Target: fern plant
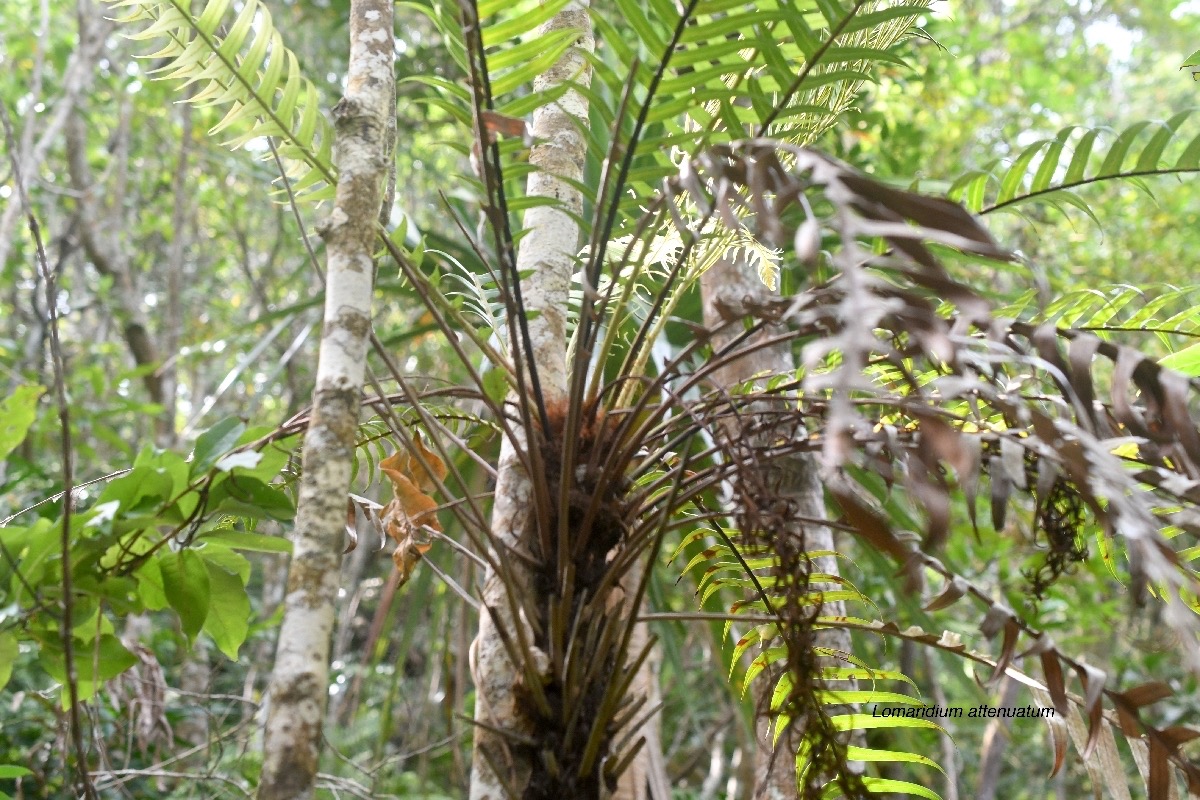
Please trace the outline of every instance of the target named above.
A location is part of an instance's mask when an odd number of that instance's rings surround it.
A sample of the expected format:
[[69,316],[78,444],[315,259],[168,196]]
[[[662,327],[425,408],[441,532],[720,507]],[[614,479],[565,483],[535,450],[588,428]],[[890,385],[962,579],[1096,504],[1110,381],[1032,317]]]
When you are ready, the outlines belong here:
[[[1175,769],[1200,786],[1200,771],[1179,749],[1191,731],[1158,727],[1142,714],[1164,691],[1109,688],[1106,676],[1073,656],[935,555],[952,533],[950,474],[962,488],[990,481],[996,519],[1021,490],[1039,507],[1067,496],[1094,516],[1136,587],[1163,599],[1168,621],[1191,646],[1196,622],[1186,603],[1197,577],[1172,530],[1193,530],[1200,437],[1186,410],[1193,384],[1140,354],[1074,328],[1006,320],[941,265],[942,248],[997,260],[1008,257],[976,219],[955,203],[886,186],[804,147],[837,122],[879,65],[902,63],[895,52],[929,4],[836,0],[754,3],[696,0],[680,7],[619,2],[619,17],[572,2],[506,3],[412,5],[438,28],[466,81],[422,76],[423,100],[449,112],[463,128],[459,149],[479,165],[471,178],[488,242],[471,235],[474,220],[454,219],[479,261],[477,273],[432,251],[423,256],[446,267],[445,280],[385,235],[380,243],[454,351],[471,385],[423,391],[379,348],[393,391],[374,385],[381,423],[449,505],[468,547],[503,587],[483,605],[497,642],[476,659],[513,667],[503,717],[493,719],[481,684],[479,738],[475,770],[497,772],[510,793],[525,797],[598,797],[622,780],[648,742],[642,726],[655,710],[634,687],[652,644],[634,644],[648,577],[668,539],[705,516],[728,534],[687,568],[706,566],[701,591],[748,590],[727,616],[756,626],[734,646],[736,655],[765,644],[747,669],[747,684],[780,665],[766,712],[779,732],[798,727],[796,786],[807,797],[901,793],[935,797],[925,785],[856,772],[851,761],[933,764],[926,756],[864,747],[845,735],[878,724],[847,705],[899,700],[879,683],[907,678],[818,645],[821,629],[865,630],[956,654],[1043,690],[1060,717],[1079,707],[1088,719],[1084,759],[1107,739],[1106,701],[1125,735],[1148,745],[1151,800],[1166,799]],[[168,76],[204,84],[196,100],[229,108],[217,131],[240,129],[234,143],[278,136],[297,164],[292,189],[317,196],[333,177],[314,93],[261,4],[211,0],[196,17],[178,4],[122,1],[152,23],[139,38],[167,37]],[[801,457],[818,460],[838,528],[898,563],[909,591],[922,592],[929,576],[945,582],[928,606],[935,611],[968,596],[982,608],[981,631],[1001,644],[991,657],[886,620],[822,614],[827,603],[865,599],[839,576],[813,567],[825,553],[771,532],[791,512],[762,503],[772,492],[757,468]],[[1157,128],[1130,168],[1125,164],[1142,126],[1120,135],[1098,167],[1091,166],[1097,134],[1084,132],[1065,163],[1071,131],[1026,150],[1003,176],[966,175],[953,190],[978,212],[1044,196],[1072,204],[1069,188],[1097,180],[1155,173],[1184,116]],[[564,338],[570,338],[565,402],[542,389],[531,327],[539,324],[516,253],[529,235],[514,215],[542,207],[555,208],[582,232]],[[742,305],[718,326],[696,326],[691,343],[659,359],[653,351],[684,299],[715,262],[738,250],[753,252],[768,283],[776,260],[835,273],[792,297]],[[573,92],[586,100],[580,212],[523,188],[529,145],[511,119],[554,108]],[[703,398],[695,391],[747,350],[793,346],[802,354],[803,372]],[[459,425],[485,419],[504,441],[495,501],[464,473],[459,454],[473,450]],[[527,479],[524,524],[505,533],[487,519],[506,498],[505,470]],[[405,547],[440,528],[401,502],[381,522]],[[897,482],[916,500],[918,531],[903,531],[889,494]],[[1044,673],[1037,681],[1013,667],[1022,639]],[[1191,142],[1166,171],[1194,171],[1198,147]],[[587,64],[551,82],[541,77],[569,59]],[[722,486],[738,492],[737,508],[717,511]],[[1113,367],[1106,392],[1098,387],[1097,359]],[[1068,694],[1065,673],[1080,675],[1083,696]],[[1115,449],[1135,439],[1134,455]],[[838,691],[849,679],[866,688]]]
[[312,81],[303,75],[297,56],[286,47],[267,6],[259,0],[247,0],[234,15],[230,0],[210,0],[193,16],[190,3],[119,0],[111,4],[114,9],[128,9],[120,24],[150,23],[127,36],[136,41],[166,40],[162,48],[143,57],[166,62],[151,73],[160,79],[182,81],[181,87],[199,85],[186,99],[197,106],[219,108],[224,114],[208,133],[227,137],[226,144],[236,148],[264,138],[281,140],[280,154],[288,160],[286,176],[294,193],[316,200],[331,197],[336,178],[331,159],[332,131]]

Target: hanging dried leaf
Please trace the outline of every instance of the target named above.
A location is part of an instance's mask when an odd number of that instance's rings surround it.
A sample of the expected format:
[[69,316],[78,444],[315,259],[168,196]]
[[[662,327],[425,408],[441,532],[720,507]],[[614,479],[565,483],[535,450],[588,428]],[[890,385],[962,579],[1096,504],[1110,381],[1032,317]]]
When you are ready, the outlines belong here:
[[[1042,632],[929,554],[952,530],[949,465],[966,497],[972,525],[981,474],[989,475],[993,527],[1003,530],[1008,504],[1031,496],[1035,520],[1059,561],[1072,554],[1086,515],[1126,554],[1131,588],[1137,598],[1151,591],[1168,602],[1165,622],[1178,636],[1189,665],[1200,672],[1200,624],[1181,599],[1196,595],[1197,576],[1180,546],[1200,532],[1200,433],[1192,414],[1200,382],[1172,373],[1140,352],[1081,331],[994,317],[985,298],[947,273],[930,242],[997,259],[1007,257],[976,220],[953,204],[888,187],[816,152],[764,140],[751,140],[712,148],[686,165],[667,191],[688,196],[705,215],[712,209],[736,233],[753,224],[764,241],[793,248],[801,262],[810,257],[814,238],[822,243],[837,278],[793,298],[769,323],[788,327],[803,344],[804,372],[796,381],[738,396],[729,413],[786,399],[804,414],[803,434],[792,439],[784,429],[758,457],[765,459],[821,449],[823,482],[842,513],[841,521],[867,545],[900,564],[909,591],[919,590],[928,572],[946,581],[928,609],[941,609],[968,595],[987,606],[980,628],[987,638],[1000,640],[992,678],[1009,673],[1021,637],[1034,642],[1027,654],[1039,657],[1059,723],[1054,735],[1056,770],[1064,763],[1067,715],[1081,709],[1088,726],[1075,716],[1077,749],[1107,762],[1095,774],[1118,775],[1109,726],[1118,723],[1140,761],[1150,800],[1173,800],[1176,771],[1200,791],[1200,769],[1179,747],[1198,733],[1188,728],[1161,730],[1140,717],[1141,708],[1170,693],[1167,686],[1152,684],[1122,693],[1106,688],[1106,674],[1065,654]],[[836,212],[818,219],[815,238],[808,196],[818,193]],[[1069,670],[1082,679],[1084,698],[1067,695],[1065,675]],[[1189,537],[1164,535],[1167,525],[1188,532]],[[901,497],[890,491],[894,479],[906,486]],[[741,314],[731,313],[724,325],[742,324]],[[923,545],[913,529],[925,518]],[[867,242],[881,240],[890,248],[882,253]],[[1105,717],[1105,696],[1117,713]],[[669,202],[666,209],[680,222],[678,208]]]
[[1107,679],[1105,672],[1093,666],[1085,664],[1080,664],[1077,671],[1085,689],[1085,710],[1088,716],[1089,729],[1087,742],[1081,755],[1085,761],[1090,757],[1096,745],[1103,726],[1102,714],[1103,710],[1102,703],[1104,685]]
[[931,612],[943,609],[953,604],[966,594],[970,587],[969,583],[958,575],[947,582],[942,592],[924,606],[924,610]]
[[[360,512],[365,520],[378,532],[382,526],[379,513],[384,507],[378,503],[369,499],[353,493],[348,493],[346,531],[349,538],[349,542],[342,555],[348,554],[356,549],[359,540],[358,527],[358,516]],[[383,546],[382,540],[379,547]]]
[[400,573],[401,583],[407,581],[416,565],[432,545],[425,528],[440,532],[442,528],[435,512],[439,504],[430,494],[446,477],[447,469],[441,458],[427,448],[418,434],[413,440],[415,455],[402,449],[380,462],[379,469],[392,483],[394,498],[384,507],[382,520],[384,529],[398,544],[392,556]]

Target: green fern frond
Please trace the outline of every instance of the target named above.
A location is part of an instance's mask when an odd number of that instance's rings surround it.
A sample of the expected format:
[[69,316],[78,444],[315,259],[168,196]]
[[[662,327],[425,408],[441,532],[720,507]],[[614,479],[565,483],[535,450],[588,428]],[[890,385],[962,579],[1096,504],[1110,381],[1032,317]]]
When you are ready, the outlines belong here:
[[1194,111],[1185,110],[1162,122],[1140,121],[1118,133],[1106,128],[1065,127],[1053,138],[1043,139],[1024,148],[1007,167],[999,165],[966,173],[952,184],[948,196],[961,202],[971,211],[985,214],[1000,210],[1010,210],[1033,201],[1072,205],[1098,222],[1092,209],[1073,190],[1095,183],[1112,180],[1135,180],[1160,175],[1180,175],[1200,171],[1200,135],[1187,136],[1183,127]]
[[201,88],[188,100],[197,106],[224,109],[224,117],[210,129],[209,134],[233,134],[224,144],[232,148],[245,147],[257,139],[277,137],[293,193],[312,201],[331,197],[336,180],[331,156],[332,130],[320,108],[320,99],[313,82],[302,74],[298,58],[285,44],[262,0],[245,0],[235,18],[228,20],[231,0],[209,0],[197,16],[190,12],[191,4],[177,0],[117,0],[112,7],[132,10],[117,22],[124,24],[148,20],[150,26],[126,36],[134,41],[167,40],[162,49],[142,57],[167,62],[152,72],[157,80],[183,80],[183,86],[196,84]]
[[1117,333],[1149,333],[1156,336],[1168,350],[1175,350],[1179,342],[1171,337],[1185,337],[1192,340],[1200,336],[1200,286],[1147,285],[1138,287],[1117,284],[1066,293],[1043,308],[1037,308],[1037,291],[1028,291],[998,312],[1001,316],[1027,320],[1034,323],[1051,322],[1058,327],[1093,332],[1102,338],[1108,338]]
[[[676,168],[669,154],[675,151],[690,155],[710,144],[768,130],[773,136],[807,144],[834,125],[879,67],[904,63],[891,51],[928,7],[928,3],[824,2],[803,10],[785,2],[731,2],[727,0],[699,1],[652,96],[640,99],[650,106],[636,161],[628,176],[635,197],[625,202],[630,210]],[[679,14],[661,14],[641,4],[623,1],[619,20],[596,15],[597,36],[606,45],[593,56],[594,83],[591,101],[611,121],[631,64],[639,61],[634,84],[648,93],[655,71],[652,65],[662,62]],[[593,152],[604,153],[610,127],[593,133]]]
[[[567,5],[568,0],[553,0],[544,4],[503,0],[485,0],[476,6],[487,61],[489,86],[496,103],[496,111],[507,116],[520,117],[557,98],[567,87],[552,91],[530,92],[535,80],[557,62],[578,37],[579,32],[569,28],[538,32],[539,26],[551,19]],[[404,2],[397,5],[428,18],[445,42],[450,55],[464,74],[469,74],[466,46],[463,37],[459,3],[441,2],[428,6],[418,3]],[[470,92],[466,86],[442,79],[423,76],[412,76],[406,82],[428,85],[444,97],[424,97],[422,101],[438,104],[467,126],[471,125]]]
[[[840,711],[855,705],[888,704],[915,707],[923,706],[920,700],[909,695],[873,688],[865,690],[825,690],[817,693],[823,705],[832,711],[829,720],[835,730],[845,733],[884,729],[926,729],[945,734],[945,729],[928,719],[898,715],[880,715]],[[892,750],[847,744],[844,757],[849,761],[923,765],[944,773],[943,767],[927,756],[904,750]],[[917,784],[864,776],[863,785],[871,793],[887,793],[910,794],[940,800],[938,793]],[[899,672],[891,671],[850,670],[854,675],[841,680],[899,680],[912,684],[911,680]],[[805,781],[811,758],[812,739],[806,736],[796,754],[797,774],[801,782]],[[783,673],[774,692],[772,702],[781,704],[790,691],[791,674]],[[780,737],[790,721],[785,714],[780,714],[775,720],[774,735]],[[836,782],[830,781],[824,788],[824,797],[834,798],[843,796]],[[858,673],[871,676],[863,679]]]
[[[874,669],[852,654],[816,645],[813,653],[823,661],[819,686],[811,691],[814,699],[828,714],[833,731],[848,732],[876,729],[924,728],[945,732],[935,723],[919,717],[881,716],[859,713],[854,707],[865,704],[923,705],[917,697],[883,688],[885,684],[903,683],[915,687],[915,682],[898,670]],[[732,589],[740,599],[731,603],[724,632],[727,637],[737,616],[759,619],[776,616],[775,597],[788,590],[783,581],[770,573],[779,563],[768,545],[743,544],[741,532],[723,529],[722,541],[707,546],[690,558],[682,574],[703,568],[696,590],[700,607],[721,588]],[[757,623],[737,640],[732,654],[730,678],[745,654],[756,646],[761,648],[749,664],[741,681],[743,696],[754,682],[774,678],[770,702],[773,738],[777,741],[792,722],[785,707],[794,690],[792,673],[770,667],[788,661],[788,646],[782,644],[778,622]],[[842,576],[815,572],[807,575],[811,585],[836,587],[810,591],[789,601],[794,605],[822,605],[839,602],[860,602],[870,604],[870,600]],[[920,753],[864,747],[848,744],[843,755],[847,761],[919,764],[943,771],[936,762]],[[905,793],[940,800],[937,794],[916,784],[867,777],[863,785],[871,792]],[[807,731],[796,754],[797,779],[803,783],[810,768],[815,736]],[[851,625],[872,626],[870,622],[851,617],[816,617],[814,629]],[[702,542],[709,530],[697,529],[686,535],[670,557],[672,561]],[[829,551],[807,553],[808,560],[839,555]],[[826,796],[838,797],[836,780],[825,785]]]

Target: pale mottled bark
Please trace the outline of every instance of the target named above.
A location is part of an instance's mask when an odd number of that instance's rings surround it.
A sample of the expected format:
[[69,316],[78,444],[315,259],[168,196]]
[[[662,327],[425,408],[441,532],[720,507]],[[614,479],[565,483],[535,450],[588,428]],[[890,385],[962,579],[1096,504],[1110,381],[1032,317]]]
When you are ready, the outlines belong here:
[[[472,674],[476,689],[475,719],[485,725],[523,735],[531,733],[535,723],[519,710],[514,690],[518,672],[506,650],[497,627],[501,626],[515,642],[516,622],[505,589],[505,577],[489,571],[484,586],[479,631],[470,651]],[[524,560],[510,552],[528,553],[527,534],[533,525],[528,518],[532,503],[531,483],[512,443],[507,440],[502,445],[492,517],[492,543],[498,554],[508,565],[508,578],[517,597],[532,582]],[[477,727],[475,732],[470,795],[471,800],[507,800],[503,782],[518,786],[528,781],[532,768],[528,760],[515,758],[504,738],[485,727]],[[525,641],[533,638],[525,625]]]
[[[556,102],[535,111],[530,131],[536,143],[529,158],[538,169],[527,181],[528,196],[557,198],[557,205],[531,208],[525,214],[522,225],[529,231],[521,241],[517,270],[530,273],[522,285],[526,309],[537,313],[528,323],[534,364],[547,407],[561,406],[567,393],[566,350],[566,320],[570,282],[579,245],[580,228],[570,214],[581,214],[583,198],[570,182],[582,179],[587,144],[578,126],[587,119],[587,99],[571,88]],[[479,633],[471,649],[472,673],[476,687],[475,719],[483,725],[476,728],[470,791],[470,800],[508,800],[505,785],[520,787],[528,781],[533,765],[490,728],[528,734],[534,724],[520,709],[514,695],[518,671],[505,650],[498,627],[517,641],[517,625],[524,625],[506,591],[505,578],[517,594],[530,585],[528,572],[514,552],[528,554],[532,531],[532,486],[518,454],[528,438],[520,431],[516,442],[506,439],[502,445],[492,518],[491,540],[497,558],[510,566],[508,577],[489,572],[485,580]],[[595,49],[587,0],[574,0],[545,24],[541,30],[577,29],[580,35],[574,47],[534,83],[538,92],[570,81],[586,87],[591,77],[585,54]],[[544,654],[533,653],[535,659],[545,659]]]
[[[780,667],[775,664],[759,676],[754,683],[756,706],[761,713],[756,725],[757,752],[755,756],[756,800],[794,800],[798,796],[794,758],[799,732],[791,731],[780,739],[777,748],[773,745],[769,719],[762,713],[767,707]],[[728,320],[739,319],[771,299],[771,294],[751,265],[745,260],[722,259],[701,278],[705,324],[714,329]],[[782,471],[766,483],[778,484],[796,517],[826,519],[823,490],[819,480],[815,459],[806,455],[796,455],[774,468]],[[714,373],[714,379],[720,388],[731,387],[761,374],[775,374],[794,369],[794,360],[789,346],[785,343],[757,349],[743,355]],[[805,523],[797,519],[778,533],[804,536],[806,550],[836,550],[832,530],[827,526]],[[845,651],[849,651],[849,634],[843,631],[825,631],[820,634],[820,645]],[[714,350],[726,346],[741,332],[740,326],[733,325],[713,337]],[[814,559],[813,570],[837,576],[838,565],[832,556]],[[824,614],[843,614],[842,603],[826,604]],[[767,328],[766,335],[778,333]],[[743,347],[755,342],[752,338]]]
[[[611,800],[671,800],[671,792],[661,743],[661,715],[657,710],[662,701],[658,678],[660,655],[655,647],[634,677],[629,690],[631,698],[644,702],[641,709],[628,726],[617,732],[615,739],[629,742],[629,748],[641,745],[638,754],[619,778],[616,790],[612,793]],[[619,591],[610,598],[610,608],[626,617],[638,613],[640,609],[634,607],[632,601],[643,574],[643,567],[638,563],[621,579]],[[642,652],[650,641],[650,631],[647,622],[637,622],[634,627],[628,649],[631,658]],[[615,754],[617,758],[623,757],[624,752]]]
[[334,109],[335,125],[334,153],[339,176],[334,208],[321,231],[327,250],[325,318],[310,422],[304,445],[303,470],[283,621],[269,693],[259,800],[306,800],[313,797],[328,690],[329,647],[334,622],[346,506],[371,319],[371,299],[374,267],[372,257],[390,154],[387,150],[388,119],[394,115],[393,4],[388,0],[352,0],[350,10],[350,55],[346,94]]
[[[526,196],[557,199],[557,204],[530,208],[524,215],[523,226],[528,232],[521,243],[517,261],[518,272],[531,272],[522,285],[526,308],[539,314],[527,322],[541,385],[548,407],[566,396],[567,386],[566,363],[566,326],[569,288],[579,248],[579,227],[574,217],[582,213],[582,194],[570,184],[582,180],[587,144],[580,126],[587,123],[588,101],[579,91],[567,90],[557,102],[538,109],[532,118],[531,135],[536,143],[530,154],[530,163],[538,168],[528,179]],[[579,30],[579,39],[560,61],[534,81],[534,91],[545,91],[568,81],[587,88],[592,73],[584,55],[595,50],[589,13],[590,0],[574,0],[542,27],[543,32],[566,29]]]

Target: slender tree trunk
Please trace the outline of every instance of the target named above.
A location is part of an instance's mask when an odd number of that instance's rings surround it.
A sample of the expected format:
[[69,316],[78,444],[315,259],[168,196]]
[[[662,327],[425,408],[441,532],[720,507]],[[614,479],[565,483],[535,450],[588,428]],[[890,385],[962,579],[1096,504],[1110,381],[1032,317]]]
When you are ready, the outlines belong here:
[[[945,771],[945,787],[943,793],[943,800],[959,800],[959,765],[960,761],[958,749],[953,740],[954,725],[948,720],[944,724],[945,732],[938,735],[941,752],[940,763]],[[930,685],[933,698],[938,707],[947,708],[949,703],[942,684],[937,679],[936,664],[929,650],[924,650],[922,654],[925,667],[925,674]],[[1010,679],[1009,683],[1017,684]],[[906,671],[906,675],[913,674]],[[1016,701],[1014,696],[1011,700]]]
[[[805,454],[790,457],[785,464],[761,467],[772,471],[758,482],[766,486],[777,486],[793,517],[776,535],[802,537],[806,551],[836,550],[831,528],[803,520],[826,519],[823,489],[818,479],[815,459]],[[780,665],[773,665],[755,680],[754,693],[758,718],[755,726],[757,745],[755,760],[756,786],[754,796],[757,800],[793,800],[798,796],[794,755],[802,732],[791,730],[775,744],[772,740],[771,721],[767,713],[773,688],[780,674]],[[765,303],[772,295],[750,264],[744,259],[721,259],[701,279],[705,325],[714,330],[730,320],[743,318],[754,306]],[[781,344],[755,350],[745,354],[715,372],[714,379],[723,390],[761,375],[772,375],[795,369],[794,359],[789,345]],[[842,631],[825,631],[820,634],[821,646],[849,651],[849,635]],[[742,330],[737,326],[731,326],[713,336],[714,349],[726,347]],[[832,556],[814,559],[813,571],[838,575],[838,565]],[[826,605],[824,614],[843,614],[840,602]],[[743,436],[743,431],[731,431],[730,436]],[[742,347],[755,343],[753,338]],[[814,582],[814,589],[824,588]]]
[[[1011,719],[1002,717],[991,720],[985,730],[981,746],[978,788],[975,795],[978,800],[994,800],[1003,764],[1011,726]],[[1012,679],[1004,678],[999,705],[1004,708],[1010,708],[1015,705],[1021,686]]]
[[[534,724],[517,699],[519,672],[505,648],[504,638],[517,643],[517,624],[528,627],[507,591],[522,592],[531,584],[527,563],[534,533],[532,483],[518,453],[535,439],[528,431],[517,431],[518,442],[507,438],[502,445],[492,518],[491,540],[498,560],[510,566],[507,576],[488,571],[485,581],[479,632],[471,649],[472,674],[477,690],[475,710],[476,727],[470,790],[470,800],[509,800],[508,786],[520,793],[534,771],[531,748],[516,748],[499,730],[528,736]],[[535,314],[527,322],[533,351],[531,356],[547,408],[562,408],[567,393],[566,352],[566,318],[571,277],[578,251],[580,232],[576,218],[582,211],[581,193],[571,184],[582,179],[587,144],[579,127],[587,122],[588,102],[581,93],[571,88],[556,102],[535,111],[531,131],[536,143],[529,161],[539,169],[530,175],[527,186],[528,196],[557,198],[558,204],[529,208],[523,220],[527,233],[521,243],[516,270],[529,276],[522,284],[526,310]],[[573,0],[543,26],[542,31],[574,28],[581,32],[575,47],[535,82],[534,91],[543,91],[570,81],[587,87],[591,75],[586,56],[595,48],[587,0]],[[529,599],[527,606],[534,608],[539,598]]]
[[304,445],[303,468],[284,615],[269,693],[259,800],[306,800],[313,798],[327,698],[330,638],[334,622],[345,515],[370,327],[374,265],[372,257],[385,180],[392,155],[387,148],[389,118],[395,116],[393,3],[389,0],[352,0],[350,7],[350,55],[346,93],[334,109],[335,125],[334,154],[339,173],[334,209],[321,230],[327,249],[325,318],[313,399],[313,410]]
[[188,249],[188,217],[191,206],[191,197],[187,190],[187,179],[192,138],[192,103],[178,103],[181,126],[181,143],[172,186],[174,207],[172,214],[172,237],[166,259],[166,313],[162,323],[162,337],[165,359],[159,370],[163,400],[163,407],[157,439],[160,447],[169,448],[175,444],[177,429],[177,399],[178,377],[177,360],[182,339],[182,328],[185,318],[183,297]]
[[185,654],[179,673],[179,688],[185,693],[185,703],[189,706],[184,717],[174,728],[176,738],[186,743],[191,748],[202,748],[185,761],[192,766],[202,766],[207,762],[210,737],[210,715],[204,696],[212,691],[212,652],[208,641],[202,637],[197,637],[190,651]]
[[[140,367],[157,367],[159,360],[159,350],[150,329],[149,321],[138,292],[132,266],[119,234],[124,228],[118,217],[97,195],[98,190],[88,160],[86,126],[80,110],[76,108],[66,121],[66,148],[72,188],[78,193],[78,227],[82,244],[89,260],[100,274],[113,278],[112,293],[115,315],[120,323],[123,335],[135,363]],[[152,402],[162,404],[164,398],[161,378],[157,371],[147,371],[142,380]]]

